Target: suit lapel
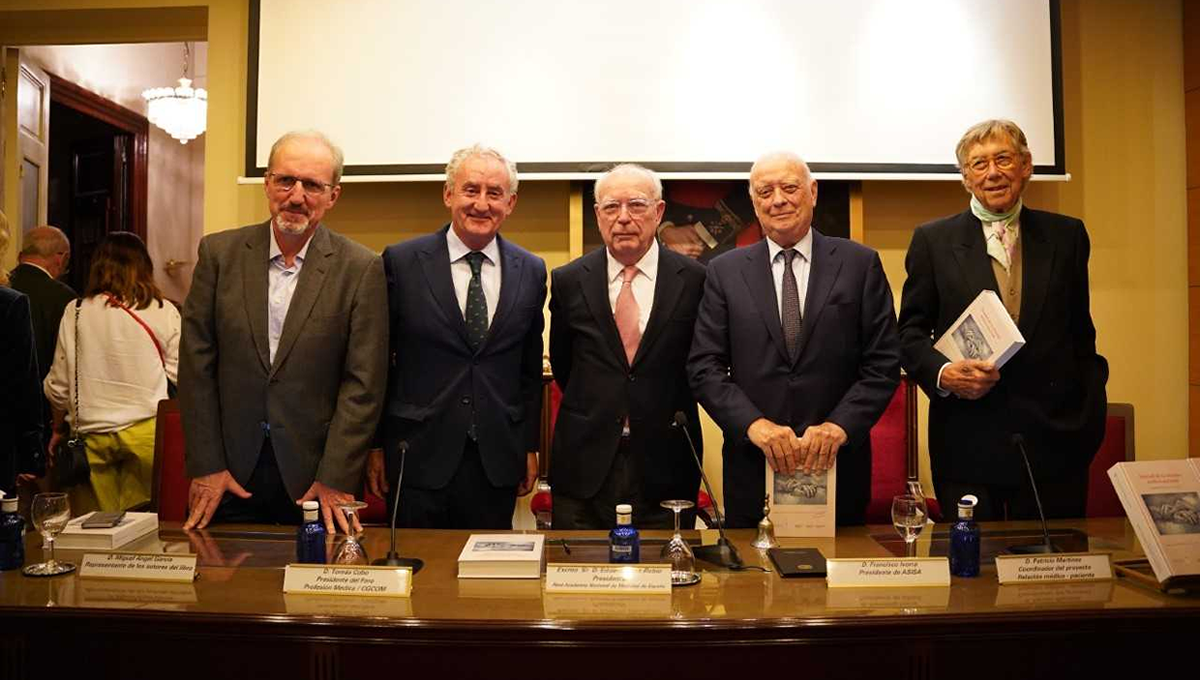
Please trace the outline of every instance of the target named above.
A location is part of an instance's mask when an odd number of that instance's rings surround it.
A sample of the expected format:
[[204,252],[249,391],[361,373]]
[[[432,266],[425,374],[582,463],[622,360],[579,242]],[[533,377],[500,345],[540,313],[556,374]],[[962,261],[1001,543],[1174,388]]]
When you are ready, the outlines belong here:
[[812,253],[802,323],[802,329],[797,361],[802,354],[824,308],[840,272],[842,261],[836,255],[836,242],[825,237],[813,228]]
[[600,248],[584,257],[583,264],[584,273],[579,282],[587,306],[613,354],[618,358],[618,362],[628,368],[629,366],[623,344],[620,338],[609,299],[607,267],[607,254],[605,248]]
[[451,275],[448,249],[446,239],[447,227],[443,228],[438,238],[433,239],[431,247],[420,252],[420,262],[427,283],[441,313],[446,321],[460,336],[464,344],[469,346],[465,322],[456,296]]
[[956,242],[953,247],[954,255],[964,278],[970,289],[968,304],[983,290],[987,289],[999,293],[999,287],[992,268],[990,257],[987,253],[981,222],[968,211],[961,214],[958,221]]
[[501,261],[500,265],[501,283],[496,309],[489,327],[483,346],[486,347],[490,340],[499,333],[503,324],[511,313],[511,309],[517,298],[522,282],[523,269],[521,259],[498,233],[496,239]]
[[271,371],[273,374],[281,366],[294,345],[318,298],[330,267],[334,250],[326,227],[319,225],[312,237],[299,276],[293,296],[288,308]]
[[779,305],[773,281],[767,243],[763,240],[757,244],[746,248],[746,260],[743,270],[743,277],[750,294],[750,298],[767,328],[768,332],[784,362],[790,365],[791,361],[786,348],[779,316]]
[[655,282],[651,313],[634,358],[634,365],[638,364],[648,352],[667,324],[682,292],[682,280],[679,274],[682,267],[665,248],[659,247],[659,255],[658,270]]
[[1047,236],[1046,231],[1048,227],[1040,222],[1031,211],[1023,209],[1020,219],[1022,285],[1019,329],[1027,339],[1031,330],[1036,328],[1047,292],[1048,283],[1051,279],[1055,254],[1054,243]]
[[268,328],[268,294],[269,240],[272,236],[269,222],[252,232],[253,236],[244,243],[247,250],[242,262],[243,293],[248,321],[256,350],[264,370],[270,371]]

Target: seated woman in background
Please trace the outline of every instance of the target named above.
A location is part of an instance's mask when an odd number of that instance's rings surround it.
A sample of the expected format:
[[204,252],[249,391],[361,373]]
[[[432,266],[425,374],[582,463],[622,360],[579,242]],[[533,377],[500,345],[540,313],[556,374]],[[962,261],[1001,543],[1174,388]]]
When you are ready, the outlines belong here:
[[[38,395],[38,371],[35,353],[29,301],[25,295],[8,287],[8,272],[0,265],[0,487],[9,498],[16,494],[16,477],[18,472],[30,472],[34,463],[39,460],[42,442],[41,401]],[[0,263],[4,258],[11,238],[6,217],[0,211]]]
[[[55,426],[49,449],[53,452],[60,438],[66,436],[64,420],[85,436],[90,482],[70,489],[71,508],[76,515],[96,509],[109,511],[127,509],[149,500],[155,442],[155,418],[159,401],[168,397],[168,382],[176,381],[181,320],[176,307],[165,301],[153,278],[153,265],[144,242],[132,232],[110,232],[95,250],[82,303],[69,305],[62,318],[54,360],[43,387],[52,408]],[[78,371],[78,402],[75,398],[76,367]]]

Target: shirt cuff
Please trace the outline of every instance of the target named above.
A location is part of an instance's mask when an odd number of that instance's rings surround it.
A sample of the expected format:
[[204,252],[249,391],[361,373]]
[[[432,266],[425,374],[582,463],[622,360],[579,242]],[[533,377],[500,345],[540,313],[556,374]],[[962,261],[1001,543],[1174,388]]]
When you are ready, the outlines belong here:
[[950,362],[945,362],[939,370],[935,386],[938,396],[943,397],[950,396],[950,392],[942,387],[941,382],[942,374],[950,364]]

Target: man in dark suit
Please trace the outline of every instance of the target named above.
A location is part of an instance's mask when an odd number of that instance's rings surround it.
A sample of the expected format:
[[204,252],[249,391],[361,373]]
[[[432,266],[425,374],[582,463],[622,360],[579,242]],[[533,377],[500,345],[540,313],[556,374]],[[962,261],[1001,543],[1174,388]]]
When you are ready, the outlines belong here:
[[615,526],[615,507],[619,502],[633,505],[635,527],[672,528],[673,514],[659,505],[663,499],[696,500],[700,474],[683,434],[672,426],[675,411],[686,413],[693,441],[700,442],[696,402],[687,384],[685,366],[705,276],[703,264],[659,246],[654,236],[664,211],[661,183],[652,171],[635,165],[619,165],[596,181],[594,210],[604,246],[552,272],[550,358],[555,379],[565,393],[556,420],[549,477],[553,488],[553,526],[557,529],[600,529]]
[[349,526],[337,507],[361,488],[363,467],[382,403],[387,352],[386,294],[380,258],[369,250],[329,230],[320,220],[339,198],[342,154],[325,136],[314,131],[285,134],[272,146],[264,185],[272,219],[265,223],[210,235],[202,239],[192,284],[184,309],[179,368],[181,412],[186,443],[187,470],[192,479],[186,528],[203,528],[209,521],[295,523],[301,519],[300,502],[318,499],[328,531]]
[[[1013,435],[1023,436],[1048,517],[1078,517],[1085,511],[1088,466],[1103,438],[1108,364],[1095,350],[1095,329],[1090,315],[1088,277],[1089,239],[1081,220],[1024,207],[1020,198],[1034,166],[1024,133],[1011,121],[989,120],[970,128],[955,150],[963,181],[972,198],[969,210],[920,226],[915,230],[906,258],[907,277],[903,290],[899,322],[906,368],[930,398],[929,446],[935,489],[944,506],[971,492],[979,498],[976,519],[1033,518],[1038,514],[1020,454],[1014,447]],[[951,362],[932,345],[984,289],[997,292],[1027,342],[1002,369],[977,359]]]
[[862,523],[870,492],[870,430],[887,405],[899,380],[899,350],[891,292],[877,253],[855,242],[823,235],[810,227],[818,188],[805,162],[792,153],[779,153],[761,157],[751,169],[750,190],[757,217],[767,239],[761,243],[724,254],[710,262],[688,365],[690,383],[702,406],[722,428],[725,508],[730,526],[749,527],[761,519],[765,486],[765,465],[782,474],[828,470],[837,460],[836,517],[838,525]]
[[[9,282],[7,272],[0,270],[0,488],[9,498],[17,493],[17,473],[29,473],[36,467],[44,468],[43,433],[42,412],[40,407],[41,385],[38,376],[34,335],[31,322],[29,301],[25,295],[6,286]],[[4,213],[0,211],[0,260],[6,254],[10,238],[9,224]]]
[[[58,278],[66,272],[70,262],[70,242],[62,231],[52,226],[38,226],[25,234],[23,247],[18,256],[18,266],[11,271],[10,287],[28,296],[32,323],[39,380],[39,386],[45,379],[53,360],[61,319],[66,307],[76,296],[75,290]],[[44,472],[43,456],[39,456],[31,467],[21,469],[23,479],[39,478]],[[48,436],[51,431],[51,414],[49,404],[39,389],[39,400],[43,415],[43,430]]]
[[[406,527],[488,529],[510,529],[516,496],[529,493],[537,479],[546,270],[543,260],[498,235],[499,229],[517,204],[516,166],[495,150],[476,145],[456,152],[447,167],[442,199],[452,215],[450,224],[435,233],[387,247],[383,256],[387,280],[392,359],[380,432],[383,450],[372,450],[368,472],[368,489],[385,496],[389,489],[400,493],[399,523]],[[399,474],[401,441],[408,444],[400,490],[388,483]]]

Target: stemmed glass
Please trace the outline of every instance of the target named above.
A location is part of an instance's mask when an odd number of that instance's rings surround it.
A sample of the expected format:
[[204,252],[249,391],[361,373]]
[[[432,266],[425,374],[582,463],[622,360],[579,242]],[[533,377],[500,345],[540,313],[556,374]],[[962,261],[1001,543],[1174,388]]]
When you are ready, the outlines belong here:
[[659,503],[663,507],[674,511],[674,535],[664,546],[660,554],[661,558],[669,561],[671,565],[671,576],[672,586],[683,586],[692,585],[699,582],[700,578],[694,567],[695,558],[693,552],[681,535],[680,526],[681,511],[694,506],[694,502],[687,500],[666,500]]
[[928,515],[924,497],[911,495],[894,496],[892,507],[892,517],[894,527],[906,543],[906,555],[913,558],[916,554],[915,541],[925,526]]
[[359,540],[359,535],[355,533],[353,527],[357,511],[368,506],[365,502],[355,500],[338,502],[337,508],[344,514],[349,531],[347,537],[338,547],[333,558],[333,564],[350,565],[366,565],[370,563],[364,547]]
[[44,550],[49,551],[49,558],[46,562],[25,566],[23,573],[29,576],[51,576],[69,573],[76,569],[76,564],[55,561],[54,552],[54,539],[65,527],[70,518],[69,500],[66,493],[58,492],[54,493],[39,493],[34,498],[31,512],[34,525],[42,535]]

